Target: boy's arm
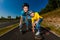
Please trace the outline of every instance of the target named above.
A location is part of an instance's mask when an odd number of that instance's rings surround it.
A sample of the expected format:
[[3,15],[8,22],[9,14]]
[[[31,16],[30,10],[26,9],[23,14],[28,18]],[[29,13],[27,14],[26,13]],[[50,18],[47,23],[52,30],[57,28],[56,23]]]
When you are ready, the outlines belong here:
[[22,17],[21,15],[20,22],[20,26],[22,23]]
[[20,16],[20,22],[19,27],[22,23],[22,14],[25,12],[21,11]]

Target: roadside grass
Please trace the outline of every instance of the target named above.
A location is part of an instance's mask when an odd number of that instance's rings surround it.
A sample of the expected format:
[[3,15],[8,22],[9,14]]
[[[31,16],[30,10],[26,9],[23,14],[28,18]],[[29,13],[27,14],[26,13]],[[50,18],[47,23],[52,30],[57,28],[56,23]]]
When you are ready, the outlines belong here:
[[[40,24],[43,26],[41,27],[47,28],[49,31],[52,31],[59,35],[60,35],[60,28],[56,29],[56,27],[52,25],[47,26],[49,25],[46,24],[44,23]],[[48,28],[49,28],[50,29],[48,29]]]
[[12,30],[16,28],[16,26],[17,28],[19,23],[18,23],[16,24],[15,24],[8,26],[4,28],[0,28],[0,36],[2,36]]
[[[41,15],[41,17],[42,15],[44,19],[41,25],[43,26],[41,27],[47,28],[47,27],[53,32],[59,35],[60,35],[60,27],[56,26],[52,25],[54,24],[51,25],[50,23],[57,23],[55,22],[60,23],[60,21],[57,20],[60,20],[59,17],[60,19],[60,8],[59,8],[55,10]],[[55,18],[55,20],[52,19]],[[49,18],[50,18],[50,19],[49,20]],[[58,27],[58,28],[57,29],[57,27]]]

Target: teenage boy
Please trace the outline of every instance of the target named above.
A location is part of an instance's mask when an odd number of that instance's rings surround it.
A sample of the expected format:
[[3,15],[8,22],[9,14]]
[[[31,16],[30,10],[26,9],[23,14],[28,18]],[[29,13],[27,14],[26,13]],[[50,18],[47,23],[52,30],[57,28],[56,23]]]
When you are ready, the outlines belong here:
[[22,29],[22,24],[25,23],[26,23],[26,30],[28,30],[28,19],[30,19],[30,17],[29,13],[30,15],[29,10],[29,5],[26,3],[24,3],[23,7],[22,5],[23,11],[22,9],[21,13],[20,17],[21,15],[20,21],[20,25],[19,23],[20,29],[20,31],[22,31],[21,27]]

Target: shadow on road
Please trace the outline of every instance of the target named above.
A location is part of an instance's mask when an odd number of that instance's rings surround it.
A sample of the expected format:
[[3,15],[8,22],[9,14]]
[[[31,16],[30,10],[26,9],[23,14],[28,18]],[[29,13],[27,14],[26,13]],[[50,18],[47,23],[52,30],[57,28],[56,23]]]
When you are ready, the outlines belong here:
[[[0,37],[0,40],[35,40],[34,37],[35,37],[33,33],[30,31],[25,32],[27,31],[23,31],[24,34],[21,33],[19,29],[20,28],[16,28],[6,34]],[[48,30],[42,27],[41,28],[41,34],[43,38],[43,40],[60,40],[60,37],[58,37],[49,31],[51,29]]]
[[46,28],[41,27],[41,34],[44,39],[42,40],[60,40],[60,37],[59,37],[54,34],[50,32],[50,28],[46,27]]

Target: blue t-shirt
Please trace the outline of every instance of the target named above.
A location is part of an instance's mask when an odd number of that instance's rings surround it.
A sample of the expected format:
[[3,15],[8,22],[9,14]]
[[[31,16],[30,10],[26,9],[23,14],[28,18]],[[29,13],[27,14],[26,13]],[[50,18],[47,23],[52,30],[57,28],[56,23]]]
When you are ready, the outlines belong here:
[[29,10],[26,14],[24,11],[21,11],[21,12],[20,16],[27,17],[29,18],[27,19],[31,19],[30,12]]

